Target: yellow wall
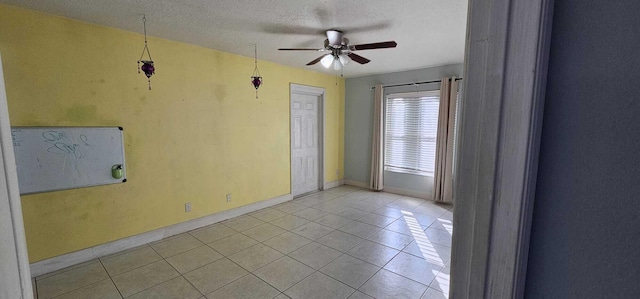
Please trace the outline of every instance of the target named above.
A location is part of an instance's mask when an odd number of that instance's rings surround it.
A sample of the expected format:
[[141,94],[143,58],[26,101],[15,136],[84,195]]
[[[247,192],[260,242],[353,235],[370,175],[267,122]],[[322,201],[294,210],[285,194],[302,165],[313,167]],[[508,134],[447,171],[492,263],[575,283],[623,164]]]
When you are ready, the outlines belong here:
[[[30,261],[37,261],[233,208],[290,193],[289,114],[289,86],[290,82],[326,88],[326,182],[336,181],[343,176],[344,81],[340,79],[337,87],[335,76],[259,61],[260,74],[265,78],[257,100],[249,79],[253,70],[253,59],[182,43],[151,37],[149,43],[157,71],[152,78],[152,91],[147,90],[146,76],[137,73],[136,62],[143,47],[143,35],[90,24],[0,4],[0,52],[2,56],[12,126],[124,126],[128,183],[22,196],[22,201]],[[190,201],[194,211],[185,214],[184,203]],[[233,193],[233,202],[226,203],[225,193]]]

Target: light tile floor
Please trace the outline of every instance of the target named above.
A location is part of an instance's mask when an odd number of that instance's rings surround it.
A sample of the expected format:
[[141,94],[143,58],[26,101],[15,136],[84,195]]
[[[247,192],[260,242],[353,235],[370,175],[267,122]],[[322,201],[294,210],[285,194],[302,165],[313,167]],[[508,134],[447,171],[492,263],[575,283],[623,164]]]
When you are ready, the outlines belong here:
[[231,219],[186,233],[37,277],[33,282],[38,298],[191,298],[195,299],[212,298],[448,298],[452,227],[452,206],[436,204],[430,201],[380,192],[374,192],[347,186],[342,186],[327,191],[315,193],[283,204]]

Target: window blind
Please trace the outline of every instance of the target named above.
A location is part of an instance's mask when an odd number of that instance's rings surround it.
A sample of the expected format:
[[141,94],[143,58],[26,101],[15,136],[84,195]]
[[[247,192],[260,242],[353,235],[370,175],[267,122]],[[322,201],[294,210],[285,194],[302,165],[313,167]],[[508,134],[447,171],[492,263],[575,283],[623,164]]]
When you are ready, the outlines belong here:
[[405,94],[393,94],[388,96],[385,105],[385,170],[395,172],[411,173],[421,175],[433,175],[435,167],[435,151],[440,94],[440,90]]

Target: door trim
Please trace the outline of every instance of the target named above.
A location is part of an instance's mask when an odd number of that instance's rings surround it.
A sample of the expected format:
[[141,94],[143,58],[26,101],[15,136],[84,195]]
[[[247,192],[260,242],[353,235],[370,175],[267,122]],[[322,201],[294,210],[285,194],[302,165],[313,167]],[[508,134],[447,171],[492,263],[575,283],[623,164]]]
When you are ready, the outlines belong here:
[[[13,245],[14,250],[1,253],[5,256],[0,257],[0,277],[4,277],[0,282],[0,297],[5,296],[12,298],[33,298],[33,293],[23,218],[16,166],[9,117],[1,57],[0,58],[0,159],[1,179],[4,186],[0,187],[0,207],[1,217],[9,222],[8,227],[0,227],[0,241],[5,242],[5,245]],[[15,259],[15,264],[10,260]]]
[[316,96],[318,97],[320,102],[318,106],[318,135],[317,133],[319,151],[318,156],[318,172],[318,186],[319,190],[325,190],[325,160],[326,150],[325,146],[326,138],[325,133],[326,97],[326,90],[323,88],[293,83],[290,83],[289,115],[289,121],[290,147],[289,145],[290,153],[290,191],[293,195],[293,171],[292,167],[293,165],[292,144],[291,137],[292,139],[291,128],[291,103],[293,93],[298,94]]
[[469,3],[464,72],[465,77],[460,107],[458,152],[456,163],[454,190],[456,205],[454,215],[450,298],[524,298],[528,255],[543,113],[554,0],[473,0]]

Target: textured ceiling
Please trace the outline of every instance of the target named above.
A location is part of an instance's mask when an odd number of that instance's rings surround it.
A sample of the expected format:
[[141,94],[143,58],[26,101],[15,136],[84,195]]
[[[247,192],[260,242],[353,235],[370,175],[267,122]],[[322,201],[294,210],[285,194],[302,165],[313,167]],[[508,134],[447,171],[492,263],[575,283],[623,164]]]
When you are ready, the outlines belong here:
[[246,56],[253,57],[253,44],[257,44],[259,59],[300,68],[335,74],[336,71],[324,69],[321,65],[304,66],[308,62],[322,54],[313,51],[295,52],[277,51],[282,47],[302,47],[321,48],[325,37],[324,31],[328,29],[340,29],[352,44],[368,43],[395,40],[398,48],[360,51],[356,53],[372,60],[369,64],[363,65],[352,63],[344,68],[344,77],[353,77],[429,67],[463,62],[466,24],[467,0],[341,0],[306,1],[302,0],[183,0],[10,0],[0,0],[3,3],[134,32],[142,32],[142,15],[146,13],[148,34],[155,36]]

